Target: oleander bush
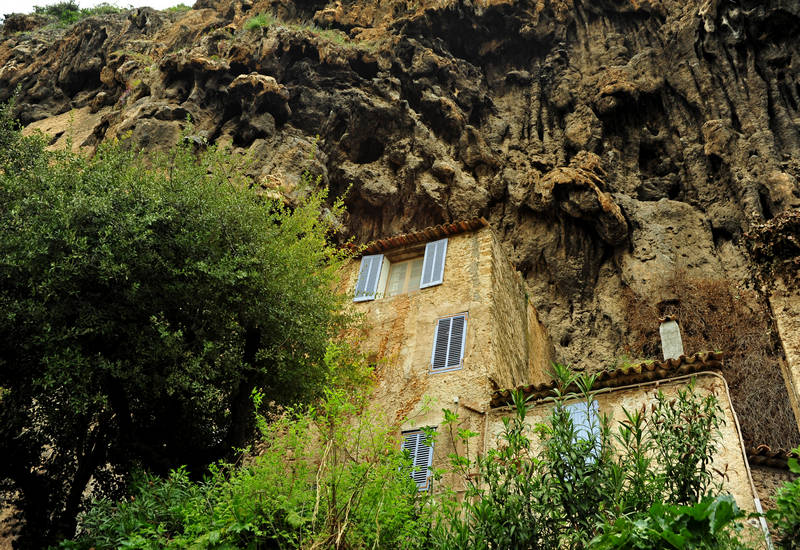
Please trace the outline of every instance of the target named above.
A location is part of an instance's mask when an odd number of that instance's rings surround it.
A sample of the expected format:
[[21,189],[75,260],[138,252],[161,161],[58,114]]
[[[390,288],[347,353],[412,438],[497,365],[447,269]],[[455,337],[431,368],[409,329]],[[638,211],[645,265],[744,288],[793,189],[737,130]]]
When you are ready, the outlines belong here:
[[[433,548],[464,549],[516,548],[520,549],[611,548],[609,541],[645,539],[645,535],[628,531],[662,516],[667,523],[647,528],[665,533],[660,543],[629,548],[686,548],[694,546],[668,546],[680,540],[695,541],[680,531],[692,515],[719,508],[729,514],[723,520],[721,513],[715,521],[690,522],[698,540],[731,541],[740,515],[730,497],[714,502],[721,488],[719,479],[714,477],[710,466],[719,444],[719,427],[724,423],[716,396],[697,397],[691,384],[671,399],[659,393],[653,407],[630,411],[614,426],[609,418],[593,413],[593,376],[575,376],[561,366],[556,368],[562,389],[574,383],[581,389],[579,396],[558,392],[548,421],[532,426],[527,419],[529,407],[520,393],[514,395],[514,415],[504,420],[504,428],[497,448],[474,460],[454,453],[450,459],[454,470],[460,473],[468,489],[463,501],[452,500],[441,512],[432,530]],[[445,422],[450,439],[465,442],[476,434],[458,429],[458,415],[449,411]],[[577,397],[585,407],[584,422],[576,422],[567,407]],[[669,543],[670,528],[676,533]],[[706,504],[694,509],[699,501]]]

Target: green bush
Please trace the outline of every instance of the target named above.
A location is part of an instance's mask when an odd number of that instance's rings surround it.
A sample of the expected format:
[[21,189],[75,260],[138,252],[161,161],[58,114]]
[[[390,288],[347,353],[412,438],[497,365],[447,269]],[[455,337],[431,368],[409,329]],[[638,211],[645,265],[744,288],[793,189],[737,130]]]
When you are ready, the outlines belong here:
[[633,517],[623,516],[611,525],[602,526],[603,534],[591,541],[589,547],[595,550],[656,550],[668,548],[681,550],[689,548],[703,550],[716,550],[746,548],[741,541],[741,525],[736,522],[745,516],[730,495],[722,495],[715,498],[707,497],[700,502],[692,505],[675,506],[655,503],[646,514],[639,514]]
[[174,12],[176,13],[188,11],[192,9],[191,6],[181,3],[178,4],[173,6],[168,7],[163,11],[170,12]]
[[[590,431],[576,425],[567,409],[567,400],[579,397],[589,404],[593,399],[593,377],[576,377],[562,367],[556,366],[562,389],[575,383],[581,390],[580,396],[558,393],[548,422],[532,427],[527,420],[528,405],[520,393],[514,396],[515,415],[504,420],[504,429],[497,448],[473,461],[457,454],[450,457],[453,469],[461,475],[468,488],[464,502],[445,504],[431,532],[437,548],[450,549],[462,548],[477,549],[501,548],[542,549],[583,548],[607,526],[620,518],[644,518],[653,507],[662,504],[691,504],[720,490],[711,477],[711,461],[716,451],[722,417],[716,397],[696,397],[692,384],[669,400],[660,392],[651,410],[625,411],[625,417],[614,432],[607,417],[594,418],[595,428]],[[447,412],[446,424],[451,441],[466,444],[474,434],[455,429],[459,418],[455,413]],[[538,436],[541,445],[538,449],[534,440]]]
[[257,14],[246,21],[244,25],[244,29],[248,31],[256,30],[262,28],[268,27],[274,24],[275,20],[274,16],[267,14]]
[[339,210],[328,206],[307,177],[309,195],[292,209],[264,198],[251,188],[238,159],[212,147],[198,154],[189,140],[166,153],[146,156],[127,143],[107,143],[90,159],[66,151],[48,152],[43,137],[21,137],[4,108],[0,113],[0,347],[0,387],[5,388],[0,405],[0,496],[13,500],[26,528],[21,540],[38,548],[61,536],[71,536],[89,481],[95,494],[120,494],[119,480],[130,468],[142,467],[162,474],[185,463],[194,472],[247,444],[256,434],[250,397],[258,389],[275,406],[314,400],[325,385],[345,374],[331,371],[326,360],[331,339],[341,333],[348,320],[343,310],[344,297],[332,292],[344,255],[327,240]]
[[120,13],[126,10],[107,3],[102,3],[96,6],[89,8],[80,8],[79,4],[72,0],[65,1],[45,6],[34,6],[34,13],[42,15],[52,16],[57,19],[58,24],[65,26],[71,25],[83,19],[93,16]]
[[[800,550],[800,476],[792,482],[786,483],[778,490],[775,509],[768,512],[767,517],[774,525],[778,532],[780,547],[789,550]],[[800,475],[800,465],[796,458],[789,458],[789,469],[795,474]],[[800,455],[800,446],[793,451]]]
[[411,463],[401,451],[395,430],[380,416],[365,409],[365,399],[343,390],[333,390],[315,407],[290,410],[262,426],[263,445],[260,455],[248,466],[217,465],[203,483],[192,483],[182,468],[163,480],[147,475],[137,478],[132,497],[115,504],[101,499],[82,519],[81,534],[75,542],[62,544],[68,548],[349,548],[422,548],[426,529],[425,493],[420,493],[410,475]]

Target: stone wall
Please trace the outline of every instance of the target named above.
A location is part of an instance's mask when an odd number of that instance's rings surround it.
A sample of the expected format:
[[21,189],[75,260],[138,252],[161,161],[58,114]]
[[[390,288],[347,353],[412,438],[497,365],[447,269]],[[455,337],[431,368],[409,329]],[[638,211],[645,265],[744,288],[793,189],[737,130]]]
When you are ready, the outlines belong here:
[[[726,382],[719,374],[705,372],[696,375],[696,392],[702,396],[713,394],[717,396],[725,416],[725,424],[721,430],[720,450],[713,463],[713,468],[722,472],[727,472],[727,478],[723,480],[724,490],[731,493],[742,508],[749,511],[755,511],[754,500],[755,494],[750,480],[749,469],[745,456],[737,420],[729,397]],[[599,406],[599,413],[609,415],[612,420],[612,431],[616,431],[616,423],[624,418],[623,408],[632,410],[655,403],[657,393],[661,391],[668,396],[676,394],[678,390],[687,387],[690,377],[683,377],[660,382],[599,391],[596,398]],[[502,419],[512,413],[508,408],[493,410],[489,418],[488,437],[488,447],[495,445],[503,429]],[[540,402],[530,408],[527,420],[531,426],[546,421],[552,408],[552,402]]]
[[[490,392],[489,373],[494,361],[491,342],[493,333],[491,307],[493,301],[491,267],[491,235],[488,230],[449,237],[443,284],[405,294],[352,304],[355,310],[364,314],[365,326],[359,335],[361,348],[377,359],[375,402],[387,411],[395,414],[395,420],[405,427],[440,424],[441,407],[452,406],[455,397],[471,400],[478,404],[487,402]],[[431,372],[431,358],[437,319],[460,313],[467,313],[467,331],[462,369],[448,372]],[[349,267],[349,289],[354,288],[359,262],[353,262]]]
[[[438,425],[441,420],[441,408],[463,401],[476,411],[486,409],[493,389],[533,382],[536,372],[541,372],[550,361],[550,347],[545,332],[526,296],[521,278],[514,270],[489,228],[449,237],[443,284],[391,297],[380,297],[373,301],[354,303],[353,308],[364,315],[365,326],[358,336],[361,347],[377,359],[375,402],[396,415],[396,420],[407,425]],[[467,332],[462,369],[448,372],[430,372],[430,361],[437,319],[460,313],[468,313]],[[359,266],[358,261],[346,266],[343,279],[350,289],[354,288]],[[387,256],[403,254],[403,250],[387,252]]]
[[493,385],[500,388],[515,387],[523,384],[538,383],[549,379],[550,363],[553,355],[552,346],[544,328],[539,321],[537,313],[528,297],[526,288],[519,273],[515,270],[505,254],[500,244],[492,232],[492,286],[494,299],[491,305],[494,331],[492,345],[495,350],[497,365],[491,373]]

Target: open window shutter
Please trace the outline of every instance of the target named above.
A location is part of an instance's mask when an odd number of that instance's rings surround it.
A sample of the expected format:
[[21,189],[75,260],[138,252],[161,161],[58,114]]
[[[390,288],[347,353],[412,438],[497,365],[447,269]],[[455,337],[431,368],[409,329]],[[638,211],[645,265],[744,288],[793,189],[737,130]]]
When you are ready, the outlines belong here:
[[413,469],[411,476],[421,490],[427,489],[429,474],[432,463],[433,451],[433,446],[424,444],[426,437],[424,432],[420,431],[413,432],[404,434],[404,438],[402,448],[408,451],[412,460]]
[[466,315],[460,315],[438,320],[434,341],[431,363],[433,370],[460,367],[463,356],[466,333]]
[[378,284],[380,277],[381,268],[383,263],[383,254],[364,256],[361,261],[359,274],[355,289],[355,294],[354,301],[356,302],[372,300],[376,298]]
[[447,242],[447,238],[436,241],[427,243],[424,257],[420,288],[425,288],[443,283],[443,276],[446,256]]

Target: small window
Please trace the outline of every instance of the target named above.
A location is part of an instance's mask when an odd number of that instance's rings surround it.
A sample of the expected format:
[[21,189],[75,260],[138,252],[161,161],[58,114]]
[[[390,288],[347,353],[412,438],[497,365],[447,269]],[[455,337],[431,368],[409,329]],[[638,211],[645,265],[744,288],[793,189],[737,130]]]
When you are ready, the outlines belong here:
[[573,444],[577,444],[581,441],[586,442],[591,442],[595,445],[589,451],[587,458],[587,463],[592,463],[596,461],[600,453],[602,442],[602,435],[597,401],[593,400],[590,404],[586,401],[569,404],[565,406],[566,411],[568,412],[572,421],[574,430],[573,440]]
[[402,432],[403,437],[402,450],[408,452],[413,466],[411,477],[416,483],[420,491],[427,490],[430,488],[431,469],[433,454],[433,441],[427,441],[427,437],[425,432],[421,430]]
[[388,297],[406,293],[419,289],[423,263],[423,257],[413,259],[399,262],[391,263],[389,273],[385,294]]
[[393,296],[443,283],[443,277],[447,245],[447,238],[425,244],[424,256],[417,256],[422,253],[421,244],[391,256],[398,261],[391,261],[381,254],[363,256],[361,262],[354,294],[354,302],[370,301],[384,296]]
[[431,369],[436,372],[461,368],[466,337],[467,314],[460,314],[455,316],[439,319],[436,326],[431,362]]

